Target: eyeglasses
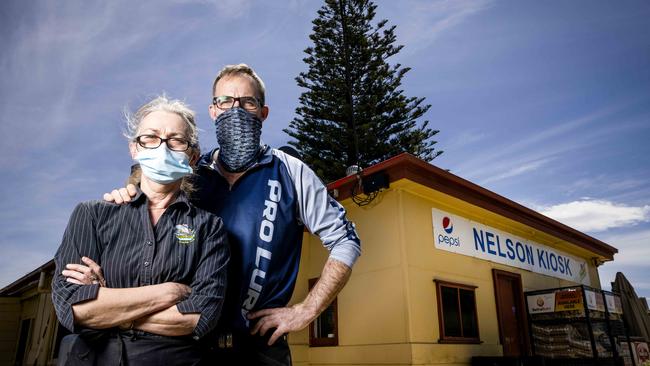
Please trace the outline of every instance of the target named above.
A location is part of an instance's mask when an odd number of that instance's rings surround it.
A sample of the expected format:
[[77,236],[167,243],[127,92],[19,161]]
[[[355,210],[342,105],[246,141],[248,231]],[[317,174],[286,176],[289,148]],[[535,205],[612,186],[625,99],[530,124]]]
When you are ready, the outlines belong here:
[[225,110],[233,108],[235,102],[239,102],[239,106],[250,112],[255,112],[260,108],[260,104],[259,100],[255,97],[249,96],[236,97],[228,96],[218,96],[213,98],[213,103],[216,107],[220,109]]
[[191,145],[189,141],[185,139],[181,138],[170,138],[164,139],[158,136],[154,135],[140,135],[135,138],[135,141],[142,147],[148,149],[153,149],[158,148],[164,141],[170,150],[175,151],[183,152],[188,150]]

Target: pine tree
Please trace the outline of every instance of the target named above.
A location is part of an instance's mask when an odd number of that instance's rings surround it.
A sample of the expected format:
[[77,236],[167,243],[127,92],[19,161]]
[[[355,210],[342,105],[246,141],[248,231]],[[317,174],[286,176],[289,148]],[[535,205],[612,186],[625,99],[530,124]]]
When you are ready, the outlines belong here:
[[443,152],[435,150],[433,138],[439,131],[428,128],[428,121],[418,124],[417,120],[426,113],[431,105],[423,104],[424,98],[406,97],[400,88],[402,78],[410,69],[399,64],[391,65],[386,60],[399,52],[403,46],[396,45],[395,26],[387,27],[387,20],[382,20],[373,27],[371,23],[375,16],[376,5],[366,0],[326,0],[313,21],[313,32],[310,37],[314,44],[303,51],[308,55],[303,60],[308,66],[308,71],[300,73],[296,80],[299,86],[306,89],[300,97],[300,105],[296,109],[296,116],[284,131],[294,139],[288,143],[296,148],[305,162],[326,182],[343,177],[348,166],[355,165],[367,167],[403,152],[409,152],[426,161],[430,161]]

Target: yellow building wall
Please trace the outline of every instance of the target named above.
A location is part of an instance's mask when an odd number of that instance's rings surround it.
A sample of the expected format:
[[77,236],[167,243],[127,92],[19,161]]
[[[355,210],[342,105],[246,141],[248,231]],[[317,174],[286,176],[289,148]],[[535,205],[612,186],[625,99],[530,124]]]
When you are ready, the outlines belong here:
[[[468,365],[472,356],[497,356],[502,354],[497,319],[492,274],[493,268],[521,274],[524,291],[573,285],[572,283],[548,276],[471,257],[436,249],[434,243],[431,208],[437,208],[551,247],[557,248],[586,260],[589,267],[588,273],[591,286],[600,288],[596,267],[591,262],[592,253],[506,218],[407,180],[396,181],[370,205],[360,208],[349,200],[343,202],[349,217],[355,223],[362,242],[362,254],[354,268],[352,278],[338,296],[338,313],[339,347],[308,347],[308,329],[289,335],[295,365],[333,364],[342,365],[394,364],[431,365]],[[476,296],[481,344],[475,345],[438,344],[439,334],[438,314],[434,279],[477,286]],[[300,301],[307,295],[307,279],[319,276],[328,254],[316,237],[305,234],[300,272],[292,303]]]
[[[23,364],[28,365],[45,365],[54,364],[53,358],[57,356],[53,355],[54,339],[58,323],[51,298],[51,276],[46,276],[42,288],[34,286],[21,293],[19,297],[5,298],[0,298],[0,304],[9,300],[15,302],[16,334],[16,339],[13,343],[13,348],[2,355],[1,360],[8,358],[14,359],[17,349],[17,342],[22,321],[28,319],[32,319],[31,326],[27,338],[23,360]],[[0,366],[8,363],[0,362]]]
[[13,364],[14,356],[18,340],[20,311],[20,299],[16,297],[0,297],[0,365],[9,365]]
[[[354,267],[353,274],[348,283],[338,296],[339,347],[308,347],[308,329],[290,335],[289,339],[292,349],[293,360],[295,365],[324,363],[351,364],[409,364],[411,357],[408,342],[408,321],[407,316],[404,255],[400,230],[393,222],[397,212],[397,195],[391,192],[378,198],[370,207],[360,208],[350,202],[344,202],[349,217],[355,224],[362,241],[362,254]],[[318,277],[327,258],[328,254],[317,237],[306,234],[304,240],[300,272],[292,303],[300,301],[306,296],[308,279]]]

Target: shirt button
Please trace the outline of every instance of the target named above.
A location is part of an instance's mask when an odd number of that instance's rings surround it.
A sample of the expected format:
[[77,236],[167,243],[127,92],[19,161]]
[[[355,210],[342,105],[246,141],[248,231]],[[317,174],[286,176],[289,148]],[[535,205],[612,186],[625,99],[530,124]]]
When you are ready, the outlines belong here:
[[198,341],[199,340],[199,336],[196,336],[196,335],[192,337],[194,340]]
[[154,243],[151,241],[147,241],[146,244],[150,246]]
[[150,263],[147,261],[145,262],[144,263],[145,268],[147,265],[148,267]]

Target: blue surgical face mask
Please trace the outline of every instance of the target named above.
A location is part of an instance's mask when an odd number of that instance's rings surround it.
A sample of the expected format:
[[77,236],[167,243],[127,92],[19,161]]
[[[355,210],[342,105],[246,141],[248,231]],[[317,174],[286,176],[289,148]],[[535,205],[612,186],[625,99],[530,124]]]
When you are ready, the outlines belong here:
[[141,149],[136,155],[135,160],[139,162],[144,175],[153,181],[160,184],[168,184],[176,181],[187,175],[193,173],[189,163],[189,159],[185,152],[172,151],[167,148],[166,144],[161,144],[158,148],[152,149]]
[[262,122],[256,115],[249,112],[242,108],[230,108],[218,116],[215,121],[217,139],[220,149],[219,148],[218,160],[225,169],[230,172],[243,172],[254,164],[260,150],[260,141]]

